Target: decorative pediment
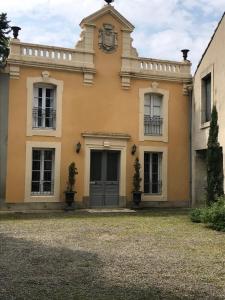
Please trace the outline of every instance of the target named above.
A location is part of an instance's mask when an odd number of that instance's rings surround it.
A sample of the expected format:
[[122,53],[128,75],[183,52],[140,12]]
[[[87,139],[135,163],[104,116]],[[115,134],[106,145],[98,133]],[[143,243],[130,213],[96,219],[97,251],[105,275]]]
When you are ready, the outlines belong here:
[[112,15],[115,19],[123,25],[125,31],[126,30],[131,32],[134,30],[134,26],[125,18],[111,5],[105,5],[104,7],[96,12],[85,18],[81,21],[80,26],[82,27],[85,25],[93,25],[97,19],[98,19],[104,15],[108,14]]

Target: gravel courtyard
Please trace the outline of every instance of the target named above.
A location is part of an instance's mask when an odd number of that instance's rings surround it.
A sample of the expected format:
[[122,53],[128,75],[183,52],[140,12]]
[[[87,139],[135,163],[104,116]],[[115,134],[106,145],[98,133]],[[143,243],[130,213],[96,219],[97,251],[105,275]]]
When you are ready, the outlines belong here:
[[95,299],[167,299],[225,299],[225,233],[220,233],[206,228],[201,224],[194,224],[189,221],[188,212],[171,210],[165,211],[154,210],[127,214],[106,214],[90,213],[82,214],[78,212],[74,214],[63,213],[53,214],[0,215],[0,300],[21,299]]

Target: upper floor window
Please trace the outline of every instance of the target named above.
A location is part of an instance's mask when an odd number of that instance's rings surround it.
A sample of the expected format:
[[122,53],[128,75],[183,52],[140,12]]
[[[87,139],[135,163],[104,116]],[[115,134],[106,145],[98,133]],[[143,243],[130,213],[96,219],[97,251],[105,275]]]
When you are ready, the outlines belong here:
[[56,127],[56,90],[55,86],[51,85],[36,84],[34,85],[33,106],[32,110],[33,122],[33,129],[55,129]]
[[145,94],[144,101],[144,135],[157,136],[163,135],[162,134],[163,121],[162,114],[162,95],[158,94]]
[[209,73],[203,78],[202,79],[202,123],[209,122],[211,119],[211,73]]

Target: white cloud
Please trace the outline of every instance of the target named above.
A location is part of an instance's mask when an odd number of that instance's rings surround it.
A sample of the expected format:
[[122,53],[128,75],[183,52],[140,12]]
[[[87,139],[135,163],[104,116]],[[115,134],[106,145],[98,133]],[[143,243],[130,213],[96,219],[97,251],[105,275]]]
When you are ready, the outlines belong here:
[[[116,0],[114,5],[116,9],[130,21],[137,28],[133,34],[134,40],[134,44],[141,56],[154,57],[165,59],[170,59],[181,60],[181,55],[180,50],[183,48],[190,48],[190,57],[195,67],[201,56],[203,51],[207,44],[225,7],[225,0],[190,0],[186,1],[180,0],[153,0],[149,1],[143,0]],[[101,8],[104,4],[104,0],[23,0],[22,2],[17,0],[1,1],[0,11],[7,12],[12,25],[18,25],[22,27],[20,37],[22,41],[70,47],[73,47],[79,37],[80,31],[79,24],[82,19],[88,15]]]

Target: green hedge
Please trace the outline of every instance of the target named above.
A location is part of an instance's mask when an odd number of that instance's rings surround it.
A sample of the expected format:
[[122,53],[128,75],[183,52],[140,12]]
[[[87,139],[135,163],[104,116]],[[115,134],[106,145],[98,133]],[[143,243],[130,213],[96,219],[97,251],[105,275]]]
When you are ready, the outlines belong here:
[[208,225],[209,227],[219,231],[225,231],[225,198],[223,197],[219,197],[216,202],[211,205],[210,207],[197,209],[193,209],[190,216],[192,222],[200,223],[204,223]]

